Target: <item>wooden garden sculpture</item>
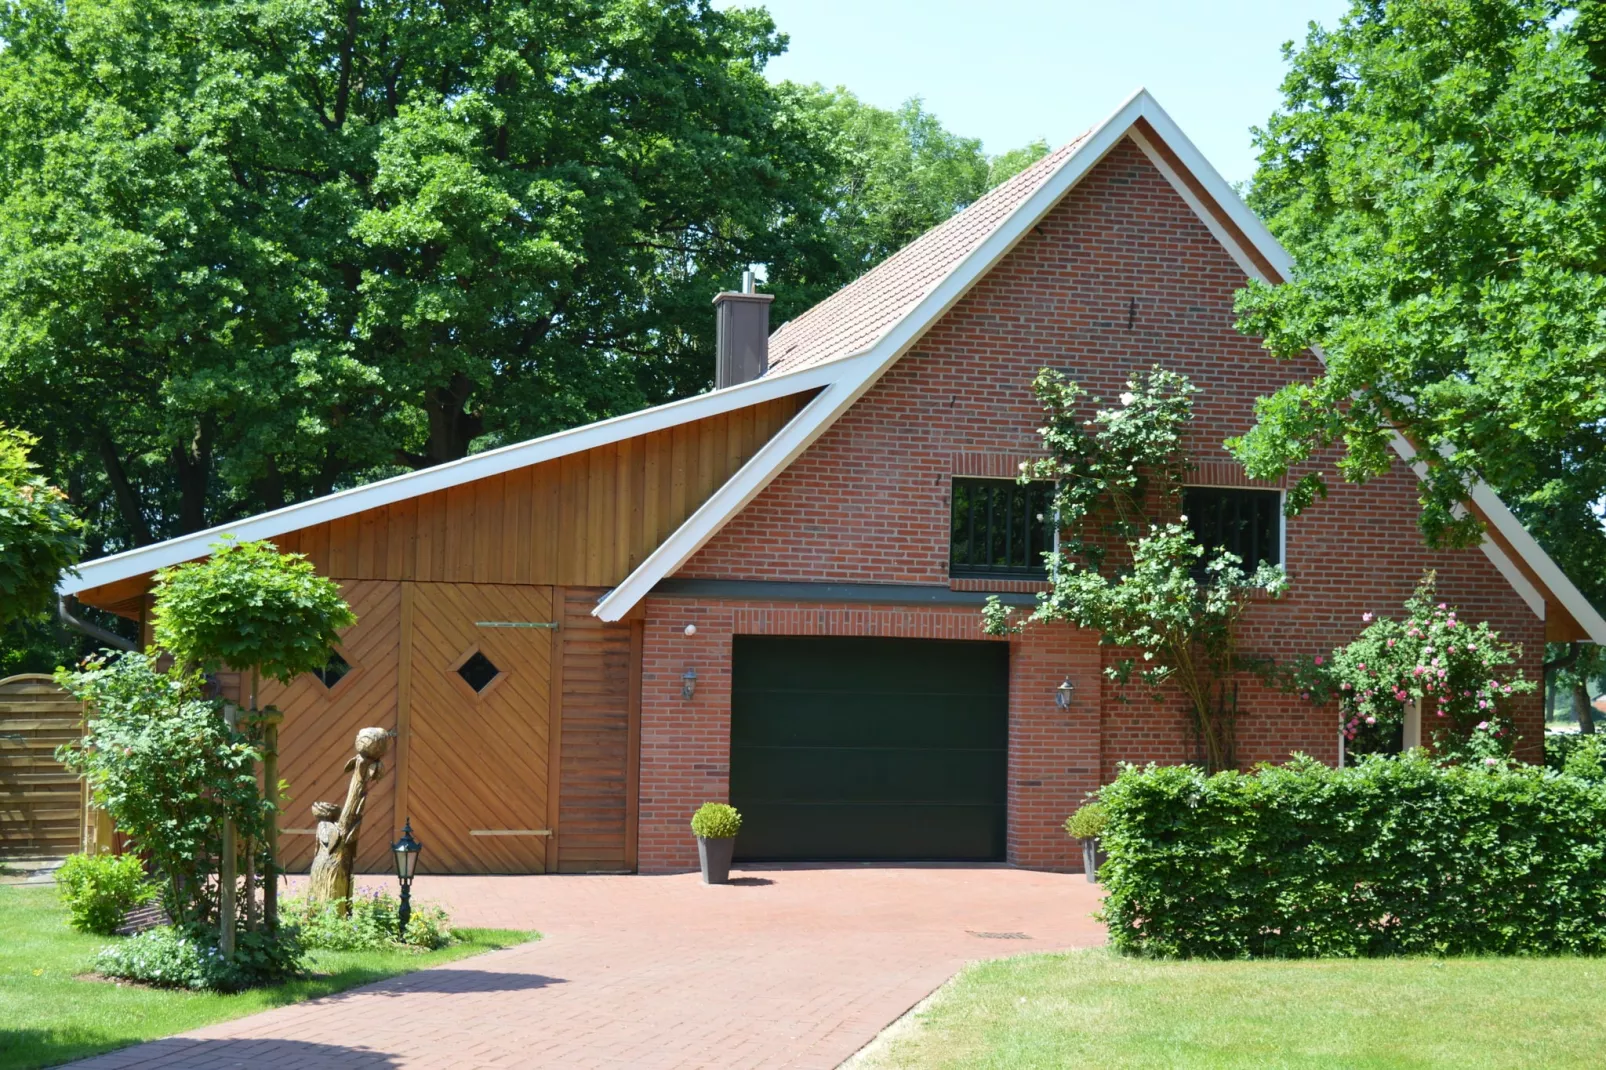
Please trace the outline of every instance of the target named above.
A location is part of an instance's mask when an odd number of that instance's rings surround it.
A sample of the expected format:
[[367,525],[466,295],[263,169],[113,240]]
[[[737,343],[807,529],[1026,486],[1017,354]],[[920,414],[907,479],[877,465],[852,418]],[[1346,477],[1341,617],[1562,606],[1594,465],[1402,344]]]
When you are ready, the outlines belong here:
[[317,852],[310,870],[308,896],[314,902],[339,904],[342,912],[348,909],[360,826],[370,784],[383,774],[382,760],[388,748],[389,733],[379,728],[369,727],[359,731],[356,738],[356,754],[344,767],[351,774],[344,806],[337,808],[334,804],[320,801],[312,804],[312,812],[318,823],[316,828]]

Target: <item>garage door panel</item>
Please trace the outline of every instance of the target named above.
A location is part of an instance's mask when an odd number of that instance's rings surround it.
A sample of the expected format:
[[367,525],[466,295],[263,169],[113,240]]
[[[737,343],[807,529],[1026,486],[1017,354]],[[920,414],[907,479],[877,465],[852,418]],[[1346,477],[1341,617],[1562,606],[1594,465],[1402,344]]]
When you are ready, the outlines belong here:
[[1004,856],[1005,831],[1003,814],[994,806],[869,805],[862,803],[847,804],[775,805],[748,803],[743,807],[744,825],[737,844],[743,857],[769,860],[878,861],[994,861]]
[[732,802],[744,813],[744,824],[736,845],[737,858],[749,860],[994,860],[1004,858],[1007,790],[1008,646],[1002,643],[858,637],[737,636],[734,642],[730,777]]
[[978,705],[991,702],[991,696],[957,695],[911,691],[899,694],[868,694],[819,689],[791,692],[765,689],[747,691],[744,697],[763,706],[766,715],[741,719],[733,725],[732,746],[803,746],[816,745],[1004,747],[1007,732],[1003,719],[976,715]]
[[958,749],[941,750],[813,748],[733,748],[732,791],[751,803],[880,802],[897,801],[932,804],[971,803],[989,805],[1002,796],[1006,784],[998,751]]

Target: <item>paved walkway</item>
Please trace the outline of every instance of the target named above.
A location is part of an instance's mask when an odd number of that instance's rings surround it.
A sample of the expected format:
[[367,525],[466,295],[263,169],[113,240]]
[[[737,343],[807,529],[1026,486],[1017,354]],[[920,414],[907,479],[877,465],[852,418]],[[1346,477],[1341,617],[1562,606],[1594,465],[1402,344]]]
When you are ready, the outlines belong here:
[[77,1065],[95,1068],[277,1068],[702,1067],[835,1067],[967,962],[988,957],[1102,944],[1104,931],[1090,919],[1098,891],[1082,877],[991,867],[810,867],[739,868],[730,886],[703,886],[697,876],[420,877],[417,894],[449,904],[459,925],[540,929],[543,940],[109,1054]]

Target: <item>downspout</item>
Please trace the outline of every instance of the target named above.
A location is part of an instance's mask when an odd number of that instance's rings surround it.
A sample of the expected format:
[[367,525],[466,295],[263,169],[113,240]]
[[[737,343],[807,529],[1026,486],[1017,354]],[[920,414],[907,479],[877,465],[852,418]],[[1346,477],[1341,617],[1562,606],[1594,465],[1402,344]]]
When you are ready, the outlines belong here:
[[133,651],[137,649],[136,644],[117,634],[99,626],[74,616],[68,605],[69,595],[60,595],[57,604],[58,616],[62,623],[68,627],[112,647],[126,651]]

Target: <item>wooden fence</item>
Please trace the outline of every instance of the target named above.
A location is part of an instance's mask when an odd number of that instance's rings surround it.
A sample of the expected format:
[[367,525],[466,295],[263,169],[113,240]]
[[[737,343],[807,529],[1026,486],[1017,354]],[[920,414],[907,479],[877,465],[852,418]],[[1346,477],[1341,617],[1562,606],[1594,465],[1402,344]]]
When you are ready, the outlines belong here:
[[53,756],[58,746],[76,739],[82,733],[83,717],[82,705],[43,674],[24,674],[0,680],[0,859],[30,859],[62,857],[81,849],[84,839],[85,801],[81,780],[62,766]]

